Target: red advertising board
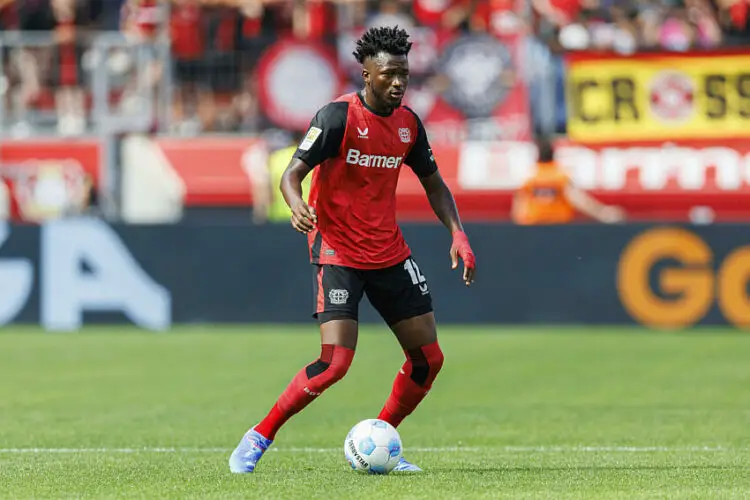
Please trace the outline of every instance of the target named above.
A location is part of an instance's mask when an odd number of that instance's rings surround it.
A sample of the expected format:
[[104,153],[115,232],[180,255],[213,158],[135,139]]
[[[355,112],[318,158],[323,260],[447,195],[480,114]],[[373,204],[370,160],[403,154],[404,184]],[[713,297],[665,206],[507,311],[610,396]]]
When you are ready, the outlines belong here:
[[[646,143],[579,145],[565,142],[558,144],[557,159],[575,182],[605,202],[623,206],[631,220],[661,220],[688,221],[692,215],[702,217],[712,214],[716,221],[750,220],[750,141],[698,141],[674,143]],[[433,148],[443,176],[454,193],[463,218],[467,220],[508,220],[514,190],[534,171],[534,146],[526,142],[475,143],[452,146],[437,146]],[[157,142],[172,167],[182,179],[186,188],[185,204],[189,206],[250,206],[252,202],[249,178],[242,165],[244,155],[255,142],[251,139],[206,139],[162,140]],[[434,218],[418,180],[409,169],[404,168],[398,185],[399,215],[402,220],[430,220]]]

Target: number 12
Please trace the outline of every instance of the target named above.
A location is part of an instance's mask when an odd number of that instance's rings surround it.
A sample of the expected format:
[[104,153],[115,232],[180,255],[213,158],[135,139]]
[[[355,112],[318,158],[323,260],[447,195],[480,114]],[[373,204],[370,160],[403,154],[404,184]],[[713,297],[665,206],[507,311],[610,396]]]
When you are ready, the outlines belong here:
[[404,268],[409,274],[414,285],[417,285],[425,282],[426,278],[422,275],[420,270],[417,264],[411,259],[407,259],[404,264]]

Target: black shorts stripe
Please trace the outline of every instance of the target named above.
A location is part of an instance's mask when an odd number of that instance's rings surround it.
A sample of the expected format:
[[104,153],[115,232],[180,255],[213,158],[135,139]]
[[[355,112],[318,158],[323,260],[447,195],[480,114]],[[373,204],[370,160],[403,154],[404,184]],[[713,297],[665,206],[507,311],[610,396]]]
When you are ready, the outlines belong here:
[[312,261],[316,263],[319,262],[321,249],[322,245],[322,234],[316,230],[316,232],[311,249],[311,257]]

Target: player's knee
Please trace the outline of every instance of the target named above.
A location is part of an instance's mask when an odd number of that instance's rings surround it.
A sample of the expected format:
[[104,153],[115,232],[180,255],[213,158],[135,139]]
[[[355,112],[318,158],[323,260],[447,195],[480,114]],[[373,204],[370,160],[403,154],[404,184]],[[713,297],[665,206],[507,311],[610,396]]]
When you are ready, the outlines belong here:
[[435,377],[441,369],[444,363],[444,355],[440,347],[436,344],[437,349],[434,352],[428,359],[428,363],[430,364],[431,369],[434,373]]
[[308,386],[309,389],[316,392],[321,392],[343,378],[346,374],[350,366],[353,359],[354,351],[350,349],[340,346],[324,345],[321,354],[320,358],[306,367],[306,374],[309,381]]
[[[346,364],[329,364],[323,363],[319,360],[308,367],[308,388],[312,391],[320,393],[342,379],[346,374],[350,365]],[[316,370],[311,372],[310,368]]]
[[351,365],[350,363],[345,364],[333,365],[329,367],[330,372],[331,372],[330,376],[333,381],[336,382],[343,379]]
[[429,387],[435,379],[442,368],[444,361],[444,355],[437,342],[428,347],[434,346],[434,348],[430,349],[426,355],[427,360],[429,367],[429,369],[426,386]]
[[437,342],[411,350],[407,351],[407,363],[410,364],[410,377],[416,384],[429,389],[443,366],[444,360],[444,355]]

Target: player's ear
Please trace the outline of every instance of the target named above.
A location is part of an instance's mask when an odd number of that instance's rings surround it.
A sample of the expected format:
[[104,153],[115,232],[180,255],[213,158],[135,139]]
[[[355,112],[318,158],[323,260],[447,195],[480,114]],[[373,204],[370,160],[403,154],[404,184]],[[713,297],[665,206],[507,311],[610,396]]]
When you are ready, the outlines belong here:
[[366,85],[369,85],[370,81],[370,73],[367,69],[363,68],[362,70],[362,74],[363,80]]

